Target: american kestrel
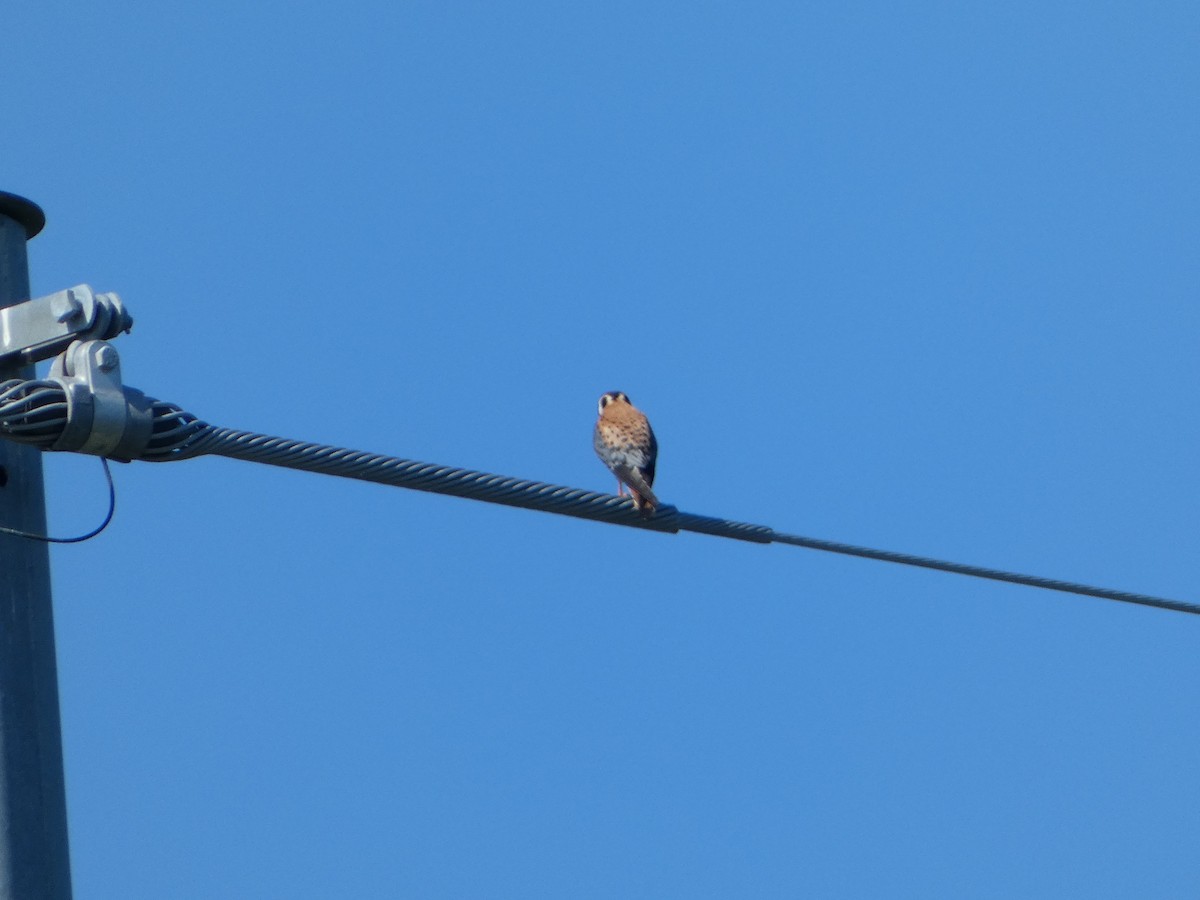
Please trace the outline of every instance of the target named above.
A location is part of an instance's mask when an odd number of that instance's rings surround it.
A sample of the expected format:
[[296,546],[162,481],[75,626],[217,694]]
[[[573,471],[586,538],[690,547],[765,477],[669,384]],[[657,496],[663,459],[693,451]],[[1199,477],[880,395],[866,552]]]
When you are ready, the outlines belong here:
[[626,484],[636,508],[646,516],[652,515],[659,502],[651,489],[655,474],[657,451],[657,442],[646,416],[632,405],[628,397],[623,392],[613,391],[601,395],[598,405],[599,416],[594,429],[594,449],[601,460],[618,478],[618,496],[623,496]]

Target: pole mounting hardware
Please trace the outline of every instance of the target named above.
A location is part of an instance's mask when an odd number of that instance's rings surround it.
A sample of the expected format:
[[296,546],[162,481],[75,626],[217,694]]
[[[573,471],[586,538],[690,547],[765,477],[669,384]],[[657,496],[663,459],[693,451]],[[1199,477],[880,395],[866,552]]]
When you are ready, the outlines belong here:
[[116,293],[95,293],[89,285],[79,285],[42,297],[29,300],[0,310],[0,367],[30,364],[53,357],[62,352],[74,341],[86,339],[108,340],[132,329],[133,319]]
[[138,390],[122,386],[119,356],[113,345],[101,340],[75,341],[52,363],[48,380],[62,384],[67,400],[66,425],[60,437],[49,449],[60,451],[77,451],[126,462],[139,457],[150,439],[153,424],[152,401]]

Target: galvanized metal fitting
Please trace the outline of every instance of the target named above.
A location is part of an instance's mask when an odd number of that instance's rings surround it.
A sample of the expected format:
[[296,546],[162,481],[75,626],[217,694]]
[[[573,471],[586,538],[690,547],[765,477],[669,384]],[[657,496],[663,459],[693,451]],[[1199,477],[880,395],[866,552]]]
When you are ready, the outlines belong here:
[[96,293],[87,285],[79,285],[69,289],[14,305],[0,310],[0,366],[23,365],[51,358],[64,351],[72,341],[87,339],[108,340],[132,329],[133,319],[116,293]]
[[149,442],[152,431],[152,400],[137,390],[123,387],[118,353],[113,346],[101,340],[75,341],[52,364],[48,378],[62,385],[67,399],[67,423],[60,437],[49,449],[59,451],[76,451],[123,461],[138,458]]

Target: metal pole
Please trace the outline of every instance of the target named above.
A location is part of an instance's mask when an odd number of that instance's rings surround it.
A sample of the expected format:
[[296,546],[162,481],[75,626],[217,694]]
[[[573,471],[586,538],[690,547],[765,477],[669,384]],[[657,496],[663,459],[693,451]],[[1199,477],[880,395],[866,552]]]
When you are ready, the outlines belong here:
[[[71,892],[61,734],[51,597],[48,546],[41,542],[0,534],[0,900],[70,900]],[[38,534],[47,533],[41,456],[37,449],[0,440],[0,524]],[[23,198],[0,191],[0,309],[30,298],[26,242],[40,231],[45,221],[41,208]],[[0,379],[34,377],[33,366],[0,368]]]

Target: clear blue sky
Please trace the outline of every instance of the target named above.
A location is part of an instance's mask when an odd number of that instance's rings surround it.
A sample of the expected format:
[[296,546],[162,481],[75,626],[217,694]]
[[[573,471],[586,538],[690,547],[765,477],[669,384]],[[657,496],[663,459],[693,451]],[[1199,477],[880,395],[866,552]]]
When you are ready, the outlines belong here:
[[[138,323],[118,344],[127,382],[220,424],[600,490],[614,487],[589,446],[598,394],[623,389],[649,414],[660,439],[659,496],[680,508],[817,536],[1193,600],[1200,599],[1197,385],[1200,324],[1200,8],[1194,3],[463,3],[153,4],[126,2],[18,4],[6,12],[1,187],[39,201],[50,223],[30,247],[35,294],[83,282],[122,294]],[[75,896],[79,898],[707,897],[1180,898],[1200,883],[1200,621],[1191,617],[780,547],[667,536],[212,458],[118,467],[118,519],[99,540],[52,552]],[[46,461],[53,531],[87,531],[104,512],[99,464],[83,457]]]

